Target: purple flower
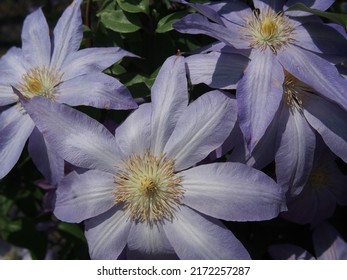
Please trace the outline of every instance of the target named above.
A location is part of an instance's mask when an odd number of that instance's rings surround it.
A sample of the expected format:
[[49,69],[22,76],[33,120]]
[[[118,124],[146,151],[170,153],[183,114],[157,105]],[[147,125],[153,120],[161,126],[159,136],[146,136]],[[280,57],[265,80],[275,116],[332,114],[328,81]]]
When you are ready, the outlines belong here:
[[283,244],[273,245],[269,247],[269,252],[273,259],[279,259],[302,260],[311,260],[315,259],[322,260],[347,260],[347,244],[333,226],[326,222],[323,222],[313,230],[312,237],[313,241],[314,251],[315,251],[313,255],[304,249],[296,245],[288,244]]
[[[347,100],[346,95],[347,81],[341,77],[336,68],[327,59],[346,58],[347,41],[345,31],[341,30],[333,25],[323,24],[317,17],[309,16],[302,12],[286,11],[287,7],[298,1],[286,1],[254,0],[255,10],[251,10],[245,3],[236,1],[220,2],[203,5],[199,4],[191,4],[184,1],[180,1],[193,7],[202,14],[191,14],[174,24],[175,29],[183,33],[204,34],[215,38],[221,42],[211,47],[211,54],[199,54],[187,59],[190,73],[193,83],[204,82],[214,87],[221,88],[236,88],[237,101],[239,110],[239,122],[249,150],[251,153],[261,139],[278,111],[283,97],[283,85],[287,76],[289,75],[311,87],[320,98],[340,108],[347,110]],[[321,0],[313,1],[302,1],[313,8],[325,10],[334,2]],[[308,106],[324,106],[321,104],[310,100]],[[294,91],[291,98],[296,99],[297,95]],[[326,118],[323,111],[321,117]]]
[[17,95],[13,93],[12,86],[18,89],[26,99],[30,99],[36,96],[42,96],[56,102],[65,103],[73,106],[78,105],[87,105],[99,108],[122,109],[131,109],[137,107],[128,90],[116,79],[102,73],[102,71],[126,55],[131,56],[133,55],[118,48],[91,48],[78,51],[82,38],[82,23],[80,7],[82,0],[78,0],[73,2],[65,11],[59,20],[53,32],[53,39],[52,44],[49,35],[49,29],[41,9],[36,10],[25,19],[22,32],[22,48],[12,47],[0,60],[0,106],[8,106],[0,113],[0,179],[7,175],[17,161],[22,151],[26,141],[29,137],[29,153],[40,171],[54,184],[59,180],[63,173],[63,161],[47,146],[31,118],[26,113],[18,99]]
[[332,216],[336,207],[336,203],[343,205],[347,205],[347,187],[346,189],[347,176],[342,173],[335,162],[337,158],[325,145],[320,142],[318,142],[313,165],[308,181],[299,195],[288,199],[288,211],[282,213],[282,217],[294,222],[302,224],[308,223],[315,225]]
[[175,56],[167,59],[162,67],[152,88],[152,103],[140,105],[116,130],[115,137],[96,121],[77,111],[46,99],[38,97],[24,103],[25,108],[37,124],[47,142],[66,160],[77,166],[92,169],[82,174],[71,173],[62,180],[58,187],[54,214],[61,220],[76,223],[84,221],[91,259],[116,259],[126,247],[130,252],[137,252],[153,258],[163,255],[171,257],[177,256],[182,259],[249,259],[249,254],[240,242],[218,219],[237,221],[254,221],[270,219],[277,216],[280,211],[286,209],[283,204],[284,194],[280,187],[271,179],[263,173],[239,163],[215,163],[191,167],[208,156],[210,152],[221,145],[234,125],[236,117],[236,101],[219,90],[207,93],[188,105],[186,74],[183,57]]

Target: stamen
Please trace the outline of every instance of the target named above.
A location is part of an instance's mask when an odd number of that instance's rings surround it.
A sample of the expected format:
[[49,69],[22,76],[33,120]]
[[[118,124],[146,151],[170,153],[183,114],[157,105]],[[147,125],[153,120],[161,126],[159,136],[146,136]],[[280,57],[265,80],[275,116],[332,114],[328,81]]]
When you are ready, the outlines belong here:
[[152,225],[156,223],[161,222],[165,219],[171,220],[174,216],[174,212],[181,202],[184,192],[182,185],[181,187],[182,178],[175,173],[173,159],[167,159],[164,154],[157,156],[153,155],[150,151],[146,151],[143,155],[131,155],[127,161],[124,161],[122,166],[114,178],[116,190],[114,194],[115,196],[115,204],[124,203],[124,207],[130,219],[141,222],[146,222]]
[[54,99],[57,92],[57,86],[61,80],[62,74],[58,72],[54,69],[50,69],[44,66],[42,67],[36,67],[32,68],[23,76],[22,80],[23,81],[16,86],[21,93],[26,97],[30,99],[36,96],[43,96],[52,99]]
[[294,32],[293,34],[294,26],[290,22],[288,18],[281,12],[275,13],[272,9],[268,8],[263,10],[256,9],[247,17],[246,17],[244,26],[241,29],[242,34],[241,38],[249,41],[249,46],[252,48],[258,48],[264,51],[268,47],[272,50],[274,54],[277,54],[277,50],[290,43],[294,42]]

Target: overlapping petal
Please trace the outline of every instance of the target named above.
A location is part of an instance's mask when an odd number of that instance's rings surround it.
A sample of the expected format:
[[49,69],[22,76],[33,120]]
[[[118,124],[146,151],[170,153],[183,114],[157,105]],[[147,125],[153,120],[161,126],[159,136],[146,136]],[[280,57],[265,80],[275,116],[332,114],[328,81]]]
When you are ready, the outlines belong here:
[[151,149],[156,155],[162,152],[174,128],[179,117],[188,104],[188,96],[186,74],[184,62],[184,58],[180,56],[172,56],[165,61],[153,85],[151,92],[152,105],[151,132]]
[[90,170],[82,174],[79,174],[74,171],[69,174],[60,182],[56,192],[56,197],[54,213],[57,218],[67,222],[78,223],[101,214],[110,209],[114,206],[114,201],[115,197],[114,194],[115,188],[114,183],[113,174],[95,170]]
[[88,242],[89,249],[89,253],[92,259],[98,260],[99,259],[117,259],[125,247],[132,223],[125,214],[120,208],[115,206],[103,214],[102,214],[85,221],[85,235]]
[[237,83],[240,79],[249,61],[249,59],[241,55],[225,53],[213,52],[209,54],[198,54],[190,56],[186,58],[186,62],[190,73],[189,77],[190,77],[192,84],[204,83],[208,85],[213,88],[228,89],[235,89]]
[[249,149],[251,153],[253,149],[262,137],[270,123],[272,121],[281,101],[283,90],[282,86],[284,79],[283,69],[272,52],[268,49],[262,53],[256,50],[252,51],[253,57],[246,69],[243,77],[238,84],[237,89],[237,100],[239,111],[239,122]]
[[126,87],[117,80],[103,73],[90,73],[85,75],[79,76],[67,81],[65,81],[58,86],[58,90],[57,101],[61,103],[65,103],[72,106],[85,105],[105,109],[133,109],[137,108],[137,103],[133,100],[129,91]]
[[71,163],[81,167],[113,172],[120,160],[119,152],[115,144],[114,137],[107,129],[95,120],[76,110],[59,103],[51,101],[45,98],[40,97],[36,97],[26,102],[22,102],[25,109],[33,120],[38,128],[44,136],[48,144],[60,154],[63,158]]
[[219,91],[211,91],[206,93],[190,104],[180,117],[173,132],[164,149],[166,156],[175,159],[175,168],[177,171],[185,169],[202,160],[212,151],[220,146],[228,136],[232,129],[236,121],[237,110],[235,100],[229,97],[225,94]]
[[192,168],[182,172],[184,180],[183,184],[185,191],[183,202],[190,207],[210,216],[224,220],[239,221],[254,221],[271,219],[277,216],[280,211],[286,210],[284,203],[285,199],[284,194],[280,186],[275,183],[272,179],[263,173],[257,170],[240,163],[213,163]]
[[169,240],[180,259],[249,259],[250,257],[248,253],[243,246],[240,241],[236,239],[234,235],[227,229],[218,220],[212,219],[196,212],[187,207],[182,205],[179,211],[175,212],[175,217],[172,222],[166,222],[163,227]]

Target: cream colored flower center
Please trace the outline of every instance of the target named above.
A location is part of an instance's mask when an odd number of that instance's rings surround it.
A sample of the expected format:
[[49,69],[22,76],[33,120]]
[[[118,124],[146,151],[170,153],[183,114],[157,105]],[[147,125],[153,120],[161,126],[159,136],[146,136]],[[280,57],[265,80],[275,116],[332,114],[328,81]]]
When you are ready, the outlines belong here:
[[242,29],[242,38],[248,41],[251,48],[258,48],[264,50],[269,47],[272,51],[276,54],[278,50],[289,43],[294,42],[294,33],[293,35],[294,26],[290,22],[288,18],[281,13],[276,13],[271,9],[266,9],[262,10],[256,9],[245,19],[245,24]]
[[123,164],[114,178],[116,190],[114,203],[124,203],[124,208],[131,220],[142,222],[147,222],[152,225],[162,221],[165,219],[170,220],[174,217],[174,212],[179,206],[184,193],[184,190],[181,184],[182,178],[175,173],[173,159],[167,159],[164,154],[156,156],[147,151],[141,155],[132,154]]
[[30,99],[36,96],[42,96],[46,97],[50,99],[55,99],[55,95],[57,94],[57,86],[61,81],[62,74],[58,72],[54,69],[50,69],[44,66],[42,67],[34,67],[29,70],[23,75],[22,80],[17,86],[18,90],[26,97]]

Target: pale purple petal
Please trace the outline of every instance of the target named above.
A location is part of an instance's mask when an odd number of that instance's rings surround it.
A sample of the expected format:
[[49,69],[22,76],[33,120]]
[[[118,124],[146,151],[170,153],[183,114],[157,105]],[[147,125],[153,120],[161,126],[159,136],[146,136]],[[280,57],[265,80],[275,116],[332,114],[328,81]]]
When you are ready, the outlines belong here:
[[232,28],[231,24],[244,25],[245,21],[245,16],[251,12],[249,5],[240,1],[228,1],[222,2],[216,1],[218,2],[212,2],[208,3],[208,6],[216,11],[220,16],[221,20],[222,20],[224,25],[228,27],[231,26],[231,29]]
[[238,84],[236,93],[239,111],[239,118],[240,126],[246,140],[250,153],[261,138],[273,119],[282,98],[283,90],[282,86],[284,79],[284,75],[282,67],[278,62],[276,57],[269,48],[263,52],[256,50],[252,50],[252,59],[246,69],[243,77]]
[[95,260],[108,259],[113,260],[117,259],[125,247],[132,223],[133,223],[128,217],[120,208],[115,206],[106,212],[91,219],[85,221],[85,234],[88,244],[90,257]]
[[82,174],[79,174],[74,171],[70,173],[60,182],[56,191],[56,197],[54,213],[57,218],[63,221],[73,223],[78,223],[82,221],[96,216],[105,212],[114,206],[115,194],[114,196],[115,188],[113,174],[95,170],[90,170]]
[[227,138],[235,124],[237,116],[237,109],[235,100],[220,91],[211,91],[203,95],[193,102],[188,107],[182,114],[164,150],[168,158],[175,158],[175,167],[176,171],[185,169],[202,160],[212,151],[220,146]]
[[54,41],[53,48],[53,52],[51,62],[51,67],[58,69],[63,65],[64,61],[69,54],[74,52],[78,50],[83,36],[82,23],[81,12],[80,7],[82,0],[76,0],[72,2],[59,19],[57,24],[54,29],[53,34]]
[[22,76],[26,73],[26,69],[31,67],[30,66],[27,61],[25,61],[22,50],[19,48],[13,47],[9,49],[5,55],[1,57],[0,64],[0,71],[5,73],[12,74],[5,76],[9,79],[8,81],[4,80],[2,80],[1,84],[6,85],[10,85],[14,86],[14,84],[22,80]]
[[308,252],[302,248],[298,246],[290,244],[277,244],[275,245],[271,245],[268,250],[269,250],[269,253],[273,259],[278,260],[314,260],[315,258]]
[[58,87],[57,101],[61,103],[65,103],[72,106],[85,105],[103,109],[113,109],[118,110],[122,109],[125,110],[137,108],[137,104],[133,99],[128,89],[116,79],[103,73],[91,73],[85,75],[79,76],[67,81],[62,82]]
[[59,103],[51,101],[42,97],[35,97],[27,102],[22,102],[23,105],[35,123],[35,124],[44,136],[46,142],[63,157],[67,161],[77,166],[85,168],[97,169],[105,171],[114,172],[115,168],[120,161],[119,153],[115,144],[114,136],[102,125],[88,116],[76,110]]
[[197,14],[190,14],[173,24],[173,27],[178,31],[182,33],[195,34],[202,34],[210,36],[219,40],[220,41],[237,48],[245,49],[249,49],[249,45],[247,41],[241,38],[240,37],[240,26],[232,23],[229,24],[228,27],[208,21],[208,19],[201,15]]
[[147,103],[140,105],[138,109],[128,116],[126,119],[116,130],[115,136],[117,145],[126,157],[132,154],[141,154],[150,148],[151,120],[152,108],[152,104]]
[[146,223],[136,223],[134,222],[131,227],[129,234],[127,245],[130,250],[139,251],[139,252],[151,255],[164,254],[170,254],[174,253],[174,250],[167,238],[162,225],[159,224],[151,226]]
[[36,127],[33,132],[29,138],[28,146],[28,150],[31,158],[38,169],[42,173],[46,179],[50,184],[55,185],[64,177],[64,160],[59,156],[55,150],[50,147],[48,143],[44,140],[43,136]]
[[163,227],[169,240],[180,259],[246,259],[250,259],[250,256],[239,240],[217,220],[206,216],[202,214],[199,214],[187,207],[182,205],[179,211],[175,212],[175,217],[172,222],[166,222]]
[[337,105],[322,98],[313,94],[311,94],[303,99],[303,105],[304,109],[303,112],[306,118],[309,123],[322,137],[324,141],[335,154],[340,157],[347,163],[347,112],[341,108]]
[[310,174],[312,168],[315,148],[315,134],[300,111],[295,108],[290,108],[284,103],[281,108],[281,113],[279,116],[279,124],[283,130],[282,132],[277,134],[277,150],[275,158],[276,164],[276,174],[278,183],[288,191],[289,187],[292,194],[298,194],[302,189],[306,183]]
[[332,55],[340,55],[346,57],[347,42],[346,38],[333,27],[323,23],[317,22],[309,22],[295,28],[295,41],[293,44],[308,50],[318,53],[322,53],[325,55],[331,54]]
[[13,92],[12,88],[9,86],[7,86],[1,85],[1,80],[0,82],[0,106],[3,106],[11,104],[17,102],[18,98]]
[[258,221],[271,219],[278,216],[280,211],[286,210],[284,193],[279,185],[278,185],[269,177],[260,171],[239,163],[224,162],[226,163],[214,163],[195,167],[182,172],[183,178],[183,186],[186,190],[184,194],[183,203],[192,208],[197,210],[202,213],[220,219],[231,221]]
[[347,80],[340,76],[335,66],[311,52],[293,46],[284,50],[280,51],[277,56],[280,62],[286,70],[300,80],[308,85],[327,98],[338,103],[347,110],[347,100],[346,96]]
[[322,260],[347,260],[347,244],[339,233],[336,229],[326,222],[324,222],[314,230],[312,237],[316,255],[317,259]]
[[209,54],[200,54],[189,56],[186,60],[187,65],[189,70],[189,76],[192,83],[193,84],[205,83],[206,84],[213,88],[226,89],[236,89],[236,84],[240,79],[249,61],[249,59],[241,55],[236,54],[232,54],[213,52]]
[[63,79],[66,80],[82,75],[91,73],[100,72],[104,70],[125,56],[135,56],[127,51],[114,47],[115,48],[110,47],[106,48],[89,48],[80,50],[69,54],[61,68],[61,70],[64,74]]
[[151,92],[152,105],[151,132],[151,150],[156,154],[161,153],[175,126],[178,119],[188,104],[188,95],[186,74],[184,62],[184,58],[180,56],[170,56],[164,63],[153,85]]
[[17,162],[21,154],[25,144],[28,138],[32,132],[34,128],[34,123],[21,107],[19,105],[15,105],[4,111],[0,115],[0,160],[1,164],[0,169],[0,179],[6,176],[11,170]]
[[49,66],[51,53],[51,42],[49,34],[49,28],[46,20],[40,7],[39,9],[27,16],[24,22],[22,32],[22,46],[23,54],[26,60],[33,66]]
[[255,8],[257,8],[261,10],[264,9],[270,8],[276,11],[277,12],[282,11],[285,0],[253,0],[253,1]]

